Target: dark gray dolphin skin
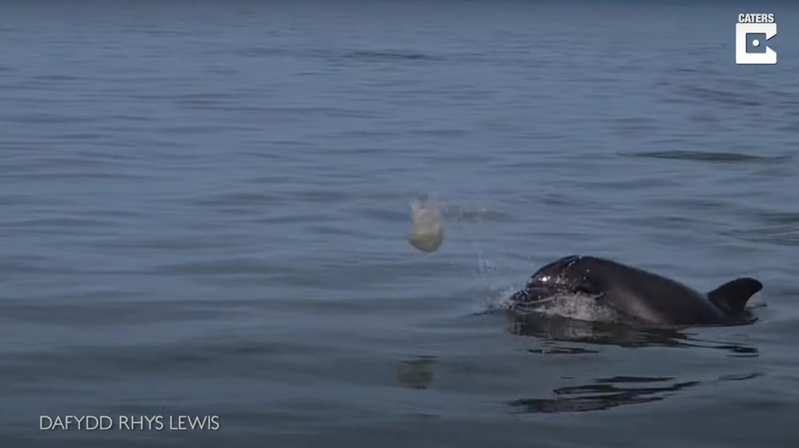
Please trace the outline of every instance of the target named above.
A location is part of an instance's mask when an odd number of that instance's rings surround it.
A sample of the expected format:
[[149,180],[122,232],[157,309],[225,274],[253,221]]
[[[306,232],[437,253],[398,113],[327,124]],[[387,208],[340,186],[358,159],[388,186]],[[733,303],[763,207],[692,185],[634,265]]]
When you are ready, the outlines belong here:
[[642,270],[605,259],[587,256],[568,256],[546,265],[532,275],[525,288],[511,296],[513,310],[527,310],[537,302],[558,294],[574,295],[574,300],[596,300],[598,304],[605,305],[625,317],[643,324],[674,326],[707,325],[731,325],[750,322],[755,319],[744,308],[750,297],[762,289],[762,284],[753,278],[739,278],[724,284],[705,294],[694,290],[676,281]]

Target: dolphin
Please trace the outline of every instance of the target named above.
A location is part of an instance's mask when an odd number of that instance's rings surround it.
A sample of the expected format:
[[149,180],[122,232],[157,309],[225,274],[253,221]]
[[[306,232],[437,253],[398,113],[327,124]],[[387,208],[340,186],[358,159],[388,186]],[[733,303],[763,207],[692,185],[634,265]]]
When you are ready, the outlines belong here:
[[746,302],[756,293],[762,289],[762,284],[754,278],[737,278],[705,294],[665,277],[603,258],[574,255],[562,258],[544,266],[532,275],[525,288],[511,295],[511,310],[519,312],[535,310],[536,306],[553,297],[565,297],[574,301],[589,301],[593,304],[611,309],[625,321],[646,325],[663,326],[724,325],[750,323],[755,319],[745,309]]

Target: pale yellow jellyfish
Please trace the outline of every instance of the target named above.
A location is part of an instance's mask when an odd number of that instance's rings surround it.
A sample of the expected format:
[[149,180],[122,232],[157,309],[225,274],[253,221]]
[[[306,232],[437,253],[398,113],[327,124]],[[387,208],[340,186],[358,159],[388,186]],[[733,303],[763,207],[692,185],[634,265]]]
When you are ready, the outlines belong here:
[[443,242],[444,236],[444,223],[442,214],[439,208],[434,204],[428,201],[414,201],[410,204],[413,227],[409,240],[410,244],[422,251],[430,253],[435,251],[440,247]]

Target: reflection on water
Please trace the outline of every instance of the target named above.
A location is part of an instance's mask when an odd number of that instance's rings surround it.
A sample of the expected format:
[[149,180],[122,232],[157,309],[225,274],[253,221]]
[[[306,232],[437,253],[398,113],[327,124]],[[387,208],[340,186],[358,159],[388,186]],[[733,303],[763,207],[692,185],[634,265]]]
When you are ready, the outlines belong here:
[[[684,390],[695,387],[704,383],[699,381],[677,381],[672,377],[651,377],[617,376],[609,378],[600,378],[589,384],[576,386],[561,387],[553,390],[554,398],[529,398],[514,400],[508,403],[516,412],[525,413],[544,413],[581,412],[603,410],[625,405],[649,403],[662,400]],[[762,373],[724,375],[711,382],[726,381],[744,381],[760,377]]]
[[791,154],[770,157],[754,154],[722,152],[716,151],[711,152],[705,151],[671,150],[665,151],[636,152],[632,153],[621,153],[622,156],[644,158],[667,159],[704,162],[733,163],[783,163],[792,159]]
[[539,349],[530,349],[532,353],[555,354],[595,353],[594,349],[583,347],[563,346],[562,342],[582,343],[628,347],[647,347],[651,346],[672,347],[692,347],[714,349],[728,351],[730,357],[756,357],[760,354],[756,347],[727,341],[716,341],[700,339],[676,329],[665,329],[637,328],[615,323],[581,321],[555,316],[545,316],[537,314],[506,313],[510,319],[509,332],[516,335],[537,337],[543,340],[544,347]]
[[699,381],[674,382],[674,378],[668,377],[615,377],[609,378],[597,379],[594,383],[585,385],[563,387],[552,390],[557,398],[549,399],[521,399],[512,401],[508,403],[519,412],[533,413],[581,412],[607,409],[623,405],[647,403],[664,399],[671,393],[699,385]]
[[432,383],[434,377],[433,372],[434,357],[423,356],[410,360],[401,361],[397,369],[396,375],[398,383],[404,387],[414,389],[427,389]]
[[[553,316],[508,313],[510,321],[509,331],[515,335],[536,337],[541,347],[528,349],[530,353],[553,355],[596,354],[602,345],[612,345],[629,348],[660,347],[695,347],[727,351],[730,357],[759,357],[757,348],[741,344],[700,339],[678,330],[670,329],[642,329],[618,324],[582,321]],[[649,403],[662,400],[684,390],[695,387],[708,381],[686,380],[669,376],[646,377],[642,376],[615,376],[598,378],[587,384],[574,386],[566,386],[553,389],[554,398],[521,398],[508,403],[516,412],[527,413],[583,412],[608,409],[624,405]],[[715,381],[744,381],[760,377],[762,373],[720,375]],[[586,348],[563,343],[592,344]]]

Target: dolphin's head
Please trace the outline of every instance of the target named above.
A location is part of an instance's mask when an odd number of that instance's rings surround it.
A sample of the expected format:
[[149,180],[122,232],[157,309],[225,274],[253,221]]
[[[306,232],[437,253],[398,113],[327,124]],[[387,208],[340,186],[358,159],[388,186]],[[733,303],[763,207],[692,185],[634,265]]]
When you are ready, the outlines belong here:
[[586,275],[586,269],[581,265],[582,257],[576,256],[568,256],[546,265],[533,274],[524,288],[513,295],[510,300],[518,304],[530,304],[561,294],[589,293],[587,286],[588,279]]

